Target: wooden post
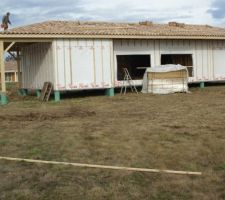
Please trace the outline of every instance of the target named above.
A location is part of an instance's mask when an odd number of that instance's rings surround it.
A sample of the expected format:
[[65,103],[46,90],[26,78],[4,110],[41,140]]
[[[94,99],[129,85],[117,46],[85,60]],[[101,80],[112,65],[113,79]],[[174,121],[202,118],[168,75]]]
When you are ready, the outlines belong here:
[[6,105],[8,103],[8,99],[6,93],[6,89],[5,74],[5,69],[4,54],[4,42],[2,41],[0,41],[0,61],[1,77],[1,103],[2,105]]
[[14,82],[18,82],[17,75],[16,71],[15,73],[14,71]]
[[22,83],[21,70],[21,64],[20,66],[21,62],[20,63],[21,59],[19,54],[19,50],[17,50],[17,58],[16,56],[17,63],[18,75],[19,89],[23,88],[22,87]]
[[4,51],[6,53],[11,49],[16,42],[12,42]]
[[4,55],[4,42],[2,41],[0,41],[0,58],[1,74],[1,91],[2,93],[6,93],[6,89],[5,78],[5,70]]
[[18,78],[18,94],[21,96],[26,96],[27,94],[25,90],[23,89],[22,88],[22,83],[21,68],[21,58],[19,53],[19,49],[17,49],[17,53],[16,58],[17,64]]

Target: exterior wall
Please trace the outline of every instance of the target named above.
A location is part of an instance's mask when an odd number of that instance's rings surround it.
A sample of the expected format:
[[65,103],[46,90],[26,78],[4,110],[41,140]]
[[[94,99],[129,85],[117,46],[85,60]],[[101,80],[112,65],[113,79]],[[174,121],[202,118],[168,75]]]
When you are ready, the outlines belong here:
[[114,76],[113,53],[113,45],[112,40],[106,40],[95,39],[91,40],[83,39],[60,39],[54,41],[53,44],[54,49],[55,87],[58,90],[79,90],[88,89],[109,88],[114,87]]
[[23,48],[22,49],[21,70],[22,72],[22,88],[33,89],[41,89],[46,81],[54,83],[54,71],[52,44],[50,43],[37,43],[30,45]]
[[[115,73],[115,78],[117,73],[117,63],[116,56],[119,55],[146,54],[151,55],[151,66],[156,66],[161,64],[161,54],[192,54],[193,62],[194,77],[189,77],[189,82],[213,81],[218,80],[225,80],[225,41],[199,40],[114,40],[114,51]],[[121,86],[122,82],[116,80],[116,86]],[[143,84],[141,80],[139,81],[135,81],[137,85]]]
[[[111,88],[120,86],[122,82],[117,80],[117,61],[116,56],[121,55],[146,54],[151,55],[151,66],[156,66],[161,64],[161,54],[192,54],[194,71],[194,76],[189,78],[189,82],[215,81],[220,80],[225,80],[225,41],[189,40],[130,40],[88,39],[60,39],[52,41],[54,43],[38,43],[22,48],[22,59],[21,63],[22,77],[22,87],[29,89],[41,89],[45,80],[54,83],[54,90],[76,90],[106,88]],[[138,85],[142,85],[142,80],[138,80],[134,82]]]

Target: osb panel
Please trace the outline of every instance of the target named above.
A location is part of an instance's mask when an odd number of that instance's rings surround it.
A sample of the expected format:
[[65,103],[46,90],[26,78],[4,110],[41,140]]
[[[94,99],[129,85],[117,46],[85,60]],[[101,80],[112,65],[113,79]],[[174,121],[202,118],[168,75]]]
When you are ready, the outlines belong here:
[[148,74],[148,78],[149,80],[156,79],[165,79],[172,78],[170,79],[175,78],[186,78],[187,76],[187,71],[183,70],[179,71],[169,72],[158,73],[160,72],[149,72]]

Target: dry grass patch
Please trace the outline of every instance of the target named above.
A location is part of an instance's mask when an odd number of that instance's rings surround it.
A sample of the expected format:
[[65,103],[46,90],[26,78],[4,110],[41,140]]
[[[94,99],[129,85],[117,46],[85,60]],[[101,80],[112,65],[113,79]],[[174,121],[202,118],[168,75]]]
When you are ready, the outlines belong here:
[[201,177],[180,176],[140,173],[120,172],[92,169],[79,169],[71,167],[35,165],[22,163],[0,162],[0,199],[154,199],[210,199],[225,199],[224,185],[225,177],[225,87],[209,87],[204,90],[192,89],[192,94],[154,95],[139,95],[129,94],[125,96],[118,95],[113,98],[108,98],[104,96],[68,99],[58,103],[52,102],[45,104],[36,101],[34,97],[26,100],[13,102],[8,106],[1,107],[0,120],[0,156],[6,156],[50,160],[110,165],[196,171],[201,171],[205,174]]

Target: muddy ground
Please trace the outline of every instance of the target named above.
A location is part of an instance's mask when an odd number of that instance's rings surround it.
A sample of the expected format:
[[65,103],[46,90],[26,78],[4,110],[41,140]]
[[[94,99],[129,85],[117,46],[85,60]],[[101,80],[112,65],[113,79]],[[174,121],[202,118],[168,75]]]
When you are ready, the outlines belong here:
[[31,97],[16,99],[7,106],[0,108],[0,156],[16,157],[107,165],[197,171],[204,172],[202,177],[156,174],[79,168],[38,164],[31,164],[0,161],[0,199],[118,199],[196,199],[225,199],[225,92],[225,86],[213,86],[202,90],[193,87],[190,94],[155,95],[147,94],[128,94],[124,96],[117,95],[112,98],[101,96],[67,98],[59,103],[39,103],[35,97]]

